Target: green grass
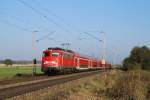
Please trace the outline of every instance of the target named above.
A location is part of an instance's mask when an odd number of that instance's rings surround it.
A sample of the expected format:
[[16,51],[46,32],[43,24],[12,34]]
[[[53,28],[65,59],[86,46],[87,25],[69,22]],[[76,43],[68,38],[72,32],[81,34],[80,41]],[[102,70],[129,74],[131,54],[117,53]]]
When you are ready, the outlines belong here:
[[[0,69],[0,80],[3,79],[7,79],[12,78],[18,74],[27,74],[28,75],[32,74],[32,67],[5,67],[7,68],[3,67],[1,68]],[[41,73],[41,69],[42,68],[38,67],[36,69],[37,74],[41,74],[42,72]]]

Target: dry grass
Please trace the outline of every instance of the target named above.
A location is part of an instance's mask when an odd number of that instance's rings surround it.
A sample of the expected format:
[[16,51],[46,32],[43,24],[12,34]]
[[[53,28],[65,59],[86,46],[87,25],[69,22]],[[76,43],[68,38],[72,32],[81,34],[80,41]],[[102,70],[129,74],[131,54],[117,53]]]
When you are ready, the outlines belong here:
[[13,100],[58,100],[145,100],[149,99],[150,87],[150,85],[148,86],[150,83],[150,72],[144,71],[139,70],[135,71],[124,72],[119,70],[113,70],[103,73],[101,73],[97,75],[85,78],[63,84],[48,88],[29,93],[19,96],[10,99]]
[[148,83],[142,79],[146,78],[145,77],[145,76],[142,72],[142,74],[138,72],[126,72],[128,73],[121,74],[121,75],[116,82],[112,87],[113,88],[108,88],[106,92],[106,94],[107,96],[116,100],[121,100],[119,99],[124,100],[146,100],[147,98],[146,99],[147,93],[147,89],[146,87]]

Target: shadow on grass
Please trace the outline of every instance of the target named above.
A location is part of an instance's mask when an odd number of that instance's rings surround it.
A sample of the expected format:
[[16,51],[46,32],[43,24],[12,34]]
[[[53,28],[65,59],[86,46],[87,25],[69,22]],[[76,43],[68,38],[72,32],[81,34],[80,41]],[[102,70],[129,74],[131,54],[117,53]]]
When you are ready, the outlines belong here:
[[[18,73],[13,77],[31,77],[34,75],[30,74]],[[45,74],[41,73],[39,74],[35,74],[34,76],[45,76]]]
[[48,73],[50,74],[39,73],[34,75],[32,74],[22,73],[18,73],[13,76],[15,77],[33,77],[38,76],[36,77],[41,76],[54,76],[63,75],[72,74],[70,73]]

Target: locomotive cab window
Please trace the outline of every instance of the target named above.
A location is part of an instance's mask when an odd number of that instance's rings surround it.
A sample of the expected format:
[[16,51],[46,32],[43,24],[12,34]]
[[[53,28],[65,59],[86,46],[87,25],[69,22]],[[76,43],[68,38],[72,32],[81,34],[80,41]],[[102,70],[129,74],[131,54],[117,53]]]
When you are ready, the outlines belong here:
[[50,52],[44,52],[43,55],[43,57],[47,57],[50,56],[49,53]]
[[58,57],[59,55],[59,53],[52,53],[53,58],[54,57]]

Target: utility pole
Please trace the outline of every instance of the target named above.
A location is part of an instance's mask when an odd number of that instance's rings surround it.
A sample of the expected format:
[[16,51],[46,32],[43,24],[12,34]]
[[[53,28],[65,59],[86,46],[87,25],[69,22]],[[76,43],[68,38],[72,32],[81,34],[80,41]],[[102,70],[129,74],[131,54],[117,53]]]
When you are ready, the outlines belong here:
[[32,36],[33,34],[32,38],[32,42],[33,56],[33,65],[32,72],[32,76],[36,75],[36,69],[37,65],[36,67],[37,61],[36,54],[37,48],[36,47],[38,46],[36,46],[39,41],[46,39],[52,39],[54,38],[50,38],[49,35],[51,35],[57,31],[52,31],[49,33],[45,35],[38,39],[36,37],[37,32],[40,32],[36,30],[32,32]]
[[107,79],[106,66],[106,33],[102,31],[100,32],[103,36],[103,51],[102,64],[103,66],[101,67],[104,67],[104,78],[105,86],[106,88],[108,83]]
[[103,46],[103,52],[102,59],[102,63],[104,66],[105,68],[106,66],[105,67],[106,63],[106,33],[102,31],[99,33],[102,34],[102,38]]
[[33,36],[32,39],[33,45],[32,43],[33,53],[33,65],[32,72],[32,76],[36,75],[36,66],[37,62],[36,55],[36,33],[39,31],[36,30],[32,32]]
[[[85,34],[93,38],[93,39],[97,40],[101,43],[102,41],[103,45],[103,53],[102,58],[103,60],[101,61],[105,63],[105,38],[104,37],[106,36],[103,36],[103,39],[99,39],[99,38],[87,32],[84,32],[84,34]],[[101,31],[100,34],[103,34],[105,32],[102,33]],[[99,34],[99,31],[98,32]]]
[[102,31],[101,32],[97,31],[99,33],[103,35],[102,38],[103,39],[100,39],[97,37],[89,33],[85,32],[83,33],[86,34],[96,40],[98,40],[98,41],[103,43],[103,49],[102,62],[102,67],[104,67],[104,74],[105,84],[106,87],[107,83],[107,75],[105,71],[106,69],[106,33]]

